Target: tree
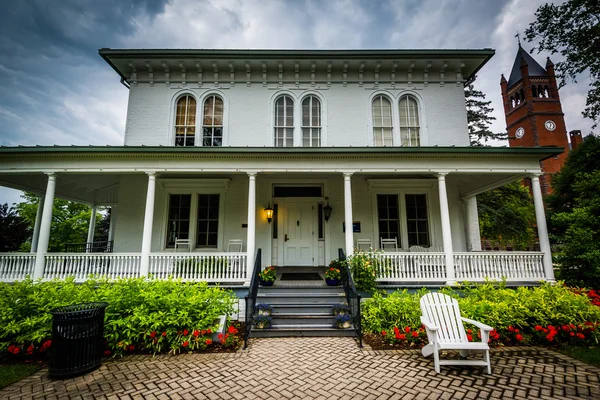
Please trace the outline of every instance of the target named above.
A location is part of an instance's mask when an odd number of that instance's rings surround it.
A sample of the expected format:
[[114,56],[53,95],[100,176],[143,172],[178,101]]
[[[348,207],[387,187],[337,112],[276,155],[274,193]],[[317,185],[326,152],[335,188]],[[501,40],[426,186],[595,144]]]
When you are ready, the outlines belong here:
[[496,118],[491,115],[494,109],[490,105],[492,101],[485,101],[486,96],[483,92],[475,89],[473,83],[465,87],[465,100],[467,111],[467,117],[469,134],[470,138],[471,146],[482,146],[486,145],[488,141],[493,139],[506,141],[507,137],[507,133],[495,133],[490,130],[489,126]]
[[590,134],[578,148],[570,153],[560,173],[554,176],[552,180],[553,193],[548,196],[551,238],[555,248],[556,259],[560,266],[560,278],[566,281],[570,285],[600,288],[600,190],[600,138]]
[[27,240],[30,236],[32,231],[25,220],[19,215],[13,207],[9,207],[8,204],[0,204],[0,252],[16,251],[20,249],[21,244]]
[[[65,250],[65,243],[85,243],[87,239],[88,226],[91,215],[91,208],[86,205],[60,199],[54,199],[53,214],[49,245],[48,250],[52,252],[61,252]],[[39,200],[37,195],[26,193],[21,196],[25,201],[17,204],[17,209],[19,214],[27,223],[31,230],[34,226]],[[102,220],[105,216],[98,212],[96,224],[103,226]],[[31,247],[31,242],[29,241],[21,246],[21,250],[27,251]]]
[[477,196],[481,236],[496,244],[503,246],[511,246],[518,250],[524,250],[533,246],[536,238],[535,221],[535,212],[529,190],[518,181],[484,193]]
[[582,114],[594,122],[592,129],[600,122],[600,2],[596,0],[569,0],[560,5],[550,4],[545,4],[539,7],[535,14],[535,21],[531,22],[525,33],[525,37],[529,42],[538,41],[538,46],[531,50],[546,51],[563,56],[566,60],[556,63],[555,68],[560,88],[570,80],[576,82],[577,76],[587,71],[591,80],[586,102],[586,107]]

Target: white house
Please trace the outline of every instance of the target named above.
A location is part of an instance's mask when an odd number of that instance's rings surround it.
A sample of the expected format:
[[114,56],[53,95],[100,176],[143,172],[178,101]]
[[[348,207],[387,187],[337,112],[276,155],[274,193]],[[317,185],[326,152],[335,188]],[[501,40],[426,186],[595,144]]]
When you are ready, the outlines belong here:
[[[44,199],[38,212],[31,254],[0,254],[0,277],[4,280],[22,279],[26,274],[47,278],[74,274],[82,280],[91,272],[113,276],[174,275],[187,279],[248,284],[257,248],[262,249],[262,266],[321,266],[336,258],[341,247],[348,255],[357,247],[381,248],[384,238],[388,269],[380,272],[379,281],[397,283],[474,281],[504,277],[517,283],[554,279],[539,180],[541,160],[560,154],[563,149],[552,147],[519,148],[470,147],[463,88],[494,54],[493,50],[143,50],[100,49],[99,54],[114,69],[130,92],[124,146],[41,146],[0,148],[0,185],[37,193]],[[524,177],[531,177],[541,252],[481,252],[476,195]],[[113,252],[47,253],[53,197],[112,208],[110,238],[114,243]]]

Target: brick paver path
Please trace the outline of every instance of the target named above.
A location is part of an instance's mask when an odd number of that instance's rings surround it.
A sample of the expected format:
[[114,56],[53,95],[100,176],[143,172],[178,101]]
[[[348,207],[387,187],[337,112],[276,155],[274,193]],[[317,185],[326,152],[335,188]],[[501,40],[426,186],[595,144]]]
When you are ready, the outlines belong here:
[[101,368],[85,376],[64,380],[49,380],[44,370],[0,391],[0,398],[19,399],[31,398],[62,399],[102,398],[177,399],[289,399],[293,398],[344,399],[366,398],[383,399],[517,398],[522,399],[545,398],[600,398],[600,369],[592,367],[555,352],[537,348],[508,348],[492,351],[492,375],[485,374],[482,368],[443,367],[440,375],[434,372],[432,360],[423,358],[417,351],[376,351],[358,348],[352,338],[279,338],[253,340],[248,350],[232,354],[217,354],[166,356],[133,356],[106,362]]

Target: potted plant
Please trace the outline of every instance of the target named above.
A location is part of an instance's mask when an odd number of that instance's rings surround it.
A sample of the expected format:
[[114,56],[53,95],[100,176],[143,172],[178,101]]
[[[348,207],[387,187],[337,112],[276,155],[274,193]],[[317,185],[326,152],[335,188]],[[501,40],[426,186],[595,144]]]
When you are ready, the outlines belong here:
[[325,275],[325,280],[328,286],[336,286],[340,284],[341,274],[341,273],[340,269],[335,266],[333,260],[331,264],[330,262],[330,267],[326,270]]
[[351,327],[351,321],[352,319],[350,315],[344,314],[338,314],[334,319],[334,326],[339,329],[347,329]]
[[276,278],[276,274],[275,267],[271,266],[270,266],[261,271],[259,275],[260,280],[260,284],[263,286],[272,286],[274,283]]
[[258,313],[258,315],[263,315],[270,316],[272,313],[272,306],[267,304],[261,303],[256,304],[256,306]]
[[254,317],[254,323],[257,329],[269,329],[272,325],[272,319],[270,316],[266,315],[258,315]]
[[335,315],[341,315],[348,314],[350,313],[350,309],[348,305],[344,304],[334,304],[332,307],[332,314]]

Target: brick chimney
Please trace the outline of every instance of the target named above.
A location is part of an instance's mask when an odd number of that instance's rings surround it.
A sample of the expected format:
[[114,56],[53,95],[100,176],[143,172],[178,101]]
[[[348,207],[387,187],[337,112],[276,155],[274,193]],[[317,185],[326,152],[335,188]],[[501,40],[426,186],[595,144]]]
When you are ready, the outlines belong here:
[[580,144],[581,144],[583,140],[582,138],[581,131],[579,130],[573,130],[569,132],[569,133],[571,145],[571,150],[573,150],[577,149]]

